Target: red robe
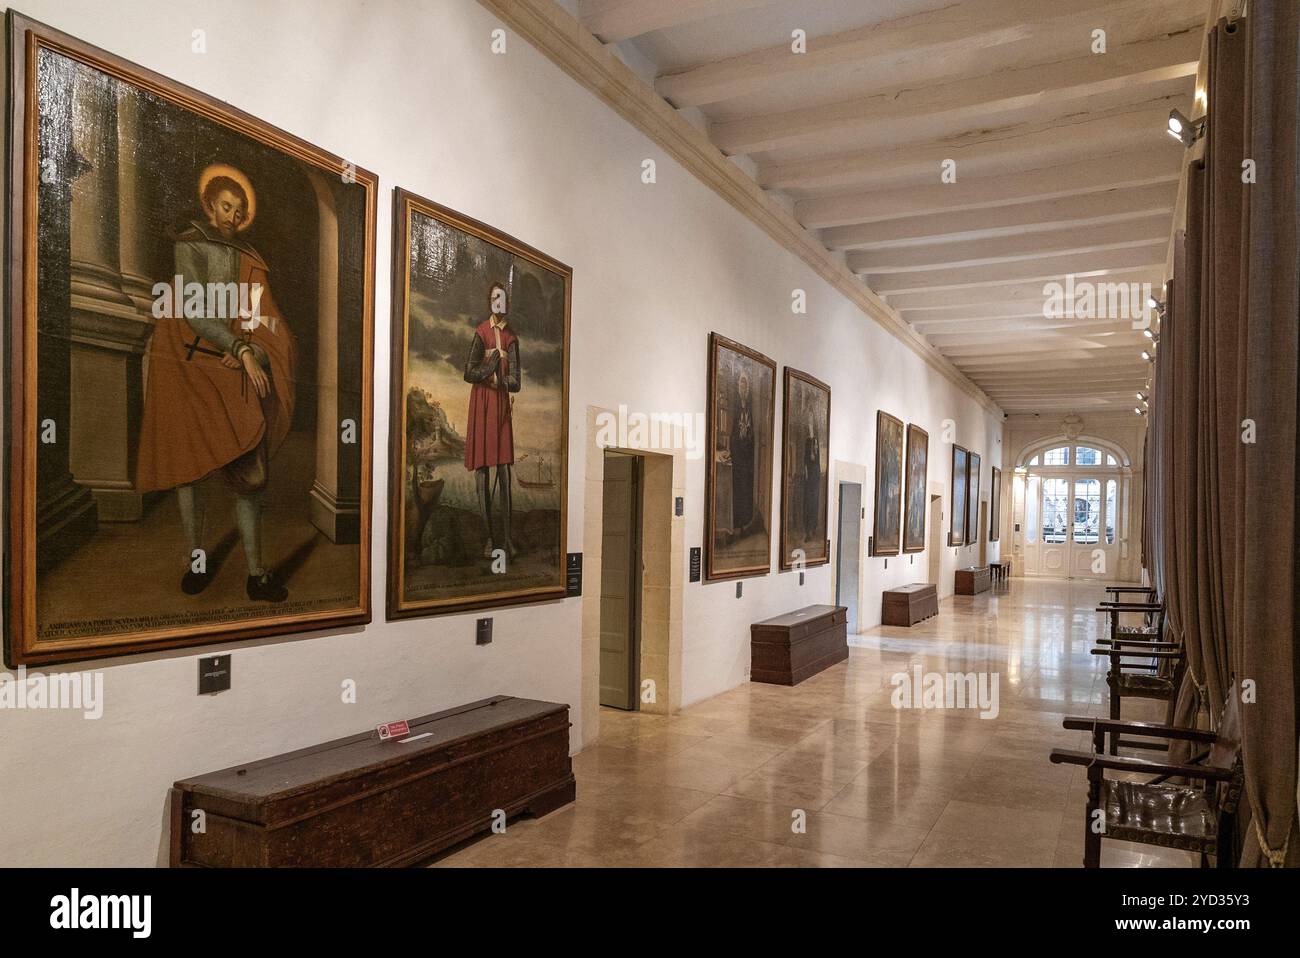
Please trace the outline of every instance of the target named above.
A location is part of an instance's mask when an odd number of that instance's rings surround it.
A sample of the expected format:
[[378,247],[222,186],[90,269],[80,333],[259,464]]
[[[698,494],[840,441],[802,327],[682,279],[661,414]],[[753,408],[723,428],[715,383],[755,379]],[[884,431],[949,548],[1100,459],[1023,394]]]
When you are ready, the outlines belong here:
[[[514,454],[511,415],[511,399],[507,384],[510,369],[507,355],[501,355],[496,372],[486,380],[471,385],[468,413],[468,424],[465,451],[465,465],[468,470],[514,463]],[[489,319],[482,322],[477,328],[475,334],[482,342],[486,353],[496,347],[496,334]],[[502,353],[507,353],[517,338],[507,326],[499,330]]]
[[[201,479],[255,448],[266,437],[268,459],[279,448],[291,426],[294,404],[295,345],[291,331],[272,298],[266,267],[254,255],[239,253],[239,283],[260,283],[263,289],[259,310],[264,322],[253,331],[251,341],[265,350],[270,362],[270,392],[260,399],[242,369],[228,369],[215,355],[190,349],[197,335],[183,318],[159,317],[150,342],[146,389],[136,468],[136,491],[143,492],[169,489]],[[242,335],[238,317],[230,320],[231,329]],[[181,314],[183,303],[175,303],[172,312]],[[211,350],[213,345],[201,339],[198,346]],[[274,333],[267,327],[272,316],[276,324]]]

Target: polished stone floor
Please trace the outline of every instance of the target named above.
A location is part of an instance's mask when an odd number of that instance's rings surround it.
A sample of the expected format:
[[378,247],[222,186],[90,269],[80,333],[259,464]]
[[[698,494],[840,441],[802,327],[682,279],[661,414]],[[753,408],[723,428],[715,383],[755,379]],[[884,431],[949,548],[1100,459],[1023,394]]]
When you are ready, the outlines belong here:
[[[849,660],[793,688],[748,683],[667,717],[602,709],[599,741],[572,759],[578,786],[576,802],[539,820],[525,818],[441,858],[440,866],[914,866],[970,867],[1081,866],[1086,783],[1082,768],[1049,764],[1051,747],[1087,748],[1086,734],[1061,730],[1064,714],[1105,714],[1104,659],[1089,654],[1105,623],[1093,609],[1104,596],[1102,583],[1014,578],[1003,592],[945,600],[938,616],[910,629],[879,627],[856,637]],[[981,718],[978,709],[895,709],[893,675],[921,673],[997,673],[997,717]],[[1103,866],[1195,866],[1198,860],[1187,853],[1105,841]],[[1163,721],[1163,706],[1157,703],[1125,703],[1125,718]]]

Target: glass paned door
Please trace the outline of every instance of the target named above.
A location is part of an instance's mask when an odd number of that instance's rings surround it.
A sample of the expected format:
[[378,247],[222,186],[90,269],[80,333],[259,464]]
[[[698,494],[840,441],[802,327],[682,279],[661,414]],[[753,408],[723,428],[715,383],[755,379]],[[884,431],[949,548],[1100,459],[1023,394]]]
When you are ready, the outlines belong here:
[[1068,479],[1057,477],[1046,477],[1042,479],[1041,535],[1040,568],[1043,573],[1049,575],[1065,576],[1070,574],[1069,554],[1073,506],[1070,494],[1070,483]]

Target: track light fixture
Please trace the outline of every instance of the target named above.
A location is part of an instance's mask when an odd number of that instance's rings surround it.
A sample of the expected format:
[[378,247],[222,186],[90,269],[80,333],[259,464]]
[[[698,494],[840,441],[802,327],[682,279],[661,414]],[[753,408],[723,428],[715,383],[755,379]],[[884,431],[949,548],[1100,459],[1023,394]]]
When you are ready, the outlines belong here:
[[1176,108],[1169,113],[1167,133],[1184,144],[1189,149],[1204,132],[1206,122],[1204,117],[1198,120],[1192,120]]

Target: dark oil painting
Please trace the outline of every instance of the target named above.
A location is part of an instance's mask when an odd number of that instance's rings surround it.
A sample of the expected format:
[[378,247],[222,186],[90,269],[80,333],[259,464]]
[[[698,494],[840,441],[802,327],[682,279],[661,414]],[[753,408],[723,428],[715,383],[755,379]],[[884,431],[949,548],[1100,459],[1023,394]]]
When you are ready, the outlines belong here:
[[917,425],[908,425],[907,434],[903,553],[914,553],[922,551],[926,548],[928,442],[928,433]]
[[492,228],[403,190],[395,198],[395,284],[390,519],[389,616],[400,617],[559,598],[565,594],[565,516],[567,496],[567,379],[571,270],[556,260]]
[[10,382],[23,384],[9,396],[8,658],[11,663],[61,661],[369,621],[369,538],[374,176],[244,113],[10,12],[11,91],[21,105],[10,130],[9,203],[14,273],[27,281],[10,289],[8,334]]
[[772,485],[776,364],[767,356],[712,332],[709,353],[709,467],[706,474],[705,579],[716,580],[770,572]]
[[814,567],[829,561],[827,536],[828,504],[830,389],[826,384],[801,371],[786,367],[784,371],[784,387],[782,445],[781,547],[780,568],[785,569]]

